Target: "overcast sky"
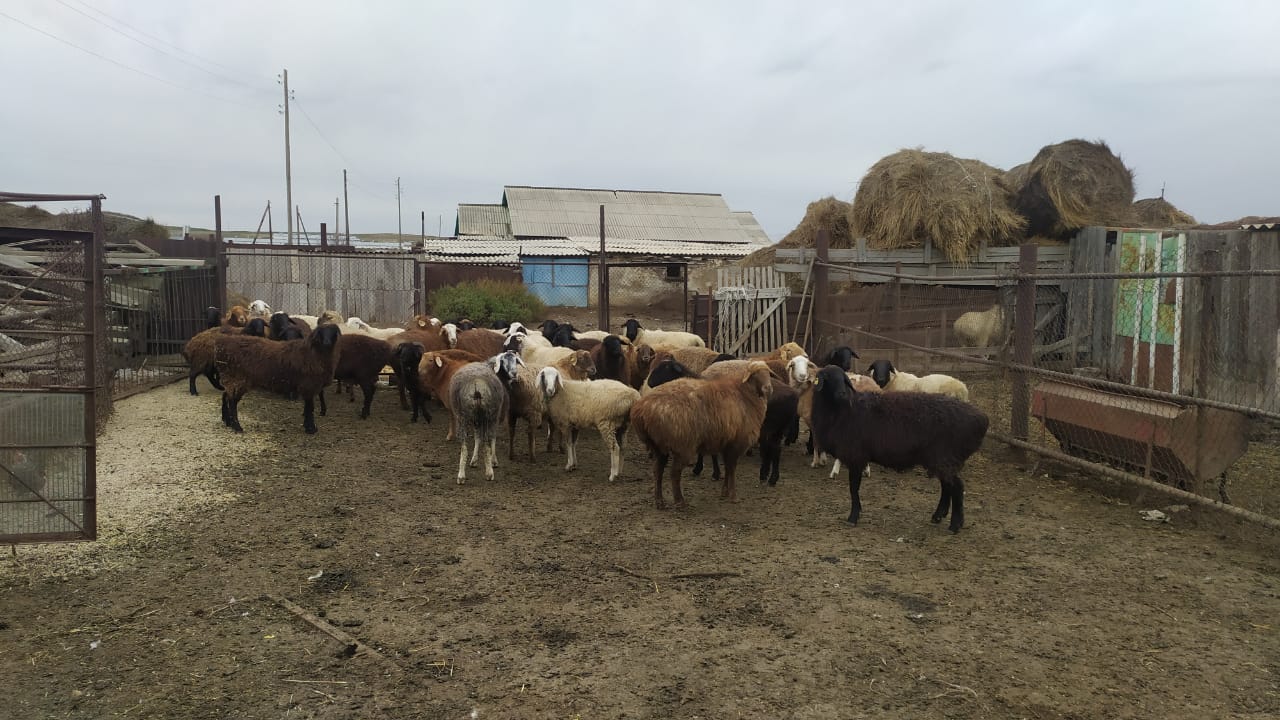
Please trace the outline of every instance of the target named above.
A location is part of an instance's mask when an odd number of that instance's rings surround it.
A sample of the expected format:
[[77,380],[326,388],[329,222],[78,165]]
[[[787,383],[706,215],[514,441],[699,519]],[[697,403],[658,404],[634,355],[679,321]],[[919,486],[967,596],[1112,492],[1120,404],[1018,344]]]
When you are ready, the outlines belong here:
[[1280,2],[1021,2],[578,2],[276,2],[272,0],[7,0],[0,5],[0,61],[7,89],[0,125],[0,190],[107,194],[106,208],[177,224],[212,226],[212,195],[222,195],[225,227],[252,230],[269,199],[281,230],[285,200],[282,98],[276,75],[287,66],[296,101],[292,107],[293,198],[310,230],[333,217],[344,167],[349,169],[352,232],[396,231],[395,177],[402,177],[404,230],[417,233],[420,210],[451,233],[458,202],[499,202],[504,184],[719,192],[733,209],[752,210],[775,242],[798,223],[808,202],[829,194],[849,201],[871,163],[905,146],[950,152],[1005,168],[1029,160],[1041,146],[1073,137],[1105,139],[1136,172],[1139,198],[1160,194],[1204,222],[1280,213],[1280,51]]

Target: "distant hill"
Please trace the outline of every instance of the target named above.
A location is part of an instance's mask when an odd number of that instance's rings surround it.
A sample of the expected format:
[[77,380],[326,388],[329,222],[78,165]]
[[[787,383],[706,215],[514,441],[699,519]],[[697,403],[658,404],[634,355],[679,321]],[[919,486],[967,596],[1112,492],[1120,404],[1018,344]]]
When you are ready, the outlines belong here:
[[[0,226],[87,231],[92,231],[92,216],[88,210],[70,210],[54,214],[37,206],[0,202]],[[169,229],[150,218],[141,218],[117,212],[103,211],[103,218],[108,242],[122,242],[132,240],[160,240],[170,238]]]

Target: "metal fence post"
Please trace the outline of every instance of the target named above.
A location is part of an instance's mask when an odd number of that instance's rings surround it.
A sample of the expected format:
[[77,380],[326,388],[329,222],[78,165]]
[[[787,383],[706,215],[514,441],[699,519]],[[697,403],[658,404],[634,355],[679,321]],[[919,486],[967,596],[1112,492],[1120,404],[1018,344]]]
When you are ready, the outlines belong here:
[[1035,320],[1037,245],[1029,243],[1020,246],[1014,333],[1014,363],[1021,367],[1012,373],[1010,431],[1014,438],[1026,441],[1029,435],[1029,408],[1030,402],[1029,373],[1024,368],[1031,365]]
[[610,321],[608,292],[609,288],[608,270],[606,260],[605,206],[601,203],[599,210],[600,252],[598,267],[598,287],[597,291],[598,311],[598,325],[600,330],[608,330]]
[[828,314],[829,306],[829,279],[827,265],[829,258],[829,235],[826,228],[821,228],[818,233],[815,244],[816,260],[813,266],[813,299],[811,305],[811,309],[813,333],[813,346],[805,349],[816,354],[822,338],[820,327],[822,323],[829,320]]
[[221,206],[220,195],[215,195],[214,201],[215,221],[215,231],[214,240],[215,246],[217,295],[218,307],[224,312],[228,309],[227,298],[227,283],[228,261],[226,250],[223,240]]

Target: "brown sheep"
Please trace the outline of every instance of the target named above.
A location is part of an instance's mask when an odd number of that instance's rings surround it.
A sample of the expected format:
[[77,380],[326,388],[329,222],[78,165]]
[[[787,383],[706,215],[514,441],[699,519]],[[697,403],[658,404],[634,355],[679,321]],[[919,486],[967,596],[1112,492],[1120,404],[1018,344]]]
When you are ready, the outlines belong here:
[[216,339],[221,335],[242,333],[260,337],[265,336],[265,324],[259,318],[244,327],[233,325],[234,313],[228,313],[228,317],[223,320],[221,325],[201,331],[191,338],[184,346],[181,353],[189,365],[189,394],[198,395],[195,379],[203,373],[216,390],[224,389],[218,378],[215,362]]
[[653,347],[644,344],[636,345],[628,344],[629,354],[632,360],[633,371],[630,380],[632,387],[640,389],[643,385],[650,372],[656,353]]
[[673,501],[676,507],[684,507],[686,503],[680,486],[680,476],[685,466],[693,463],[699,454],[719,454],[724,460],[725,469],[721,498],[737,502],[735,477],[738,458],[757,442],[772,389],[772,382],[767,366],[753,361],[742,375],[709,380],[678,379],[655,388],[635,402],[631,410],[631,425],[652,456],[656,507],[665,508],[661,478],[670,462]]
[[729,357],[713,349],[700,347],[678,347],[676,348],[667,348],[657,351],[654,361],[659,362],[665,357],[671,357],[683,366],[696,373],[700,373],[705,370],[714,362]]
[[[596,347],[590,350],[597,371],[596,379],[611,379],[630,385],[634,371],[634,361],[622,339],[615,335],[607,335],[602,341],[598,341]],[[583,343],[582,338],[576,342]]]
[[475,328],[470,330],[458,330],[456,336],[457,340],[452,349],[464,350],[485,358],[490,358],[503,352],[503,344],[506,338],[502,333],[484,328]]
[[597,374],[597,368],[590,352],[583,350],[576,350],[570,354],[548,365],[557,369],[563,377],[574,380],[587,380],[595,378]]
[[[337,326],[328,325],[318,328],[301,340],[272,341],[240,334],[227,334],[216,338],[215,361],[224,387],[222,413],[224,424],[238,432],[243,432],[238,417],[238,402],[251,388],[298,395],[304,400],[304,429],[309,435],[317,432],[314,417],[314,397],[332,380],[336,357],[336,345],[341,333]],[[321,414],[325,414],[325,405],[321,395]]]
[[[359,385],[363,393],[363,404],[360,417],[365,420],[369,415],[375,387],[383,368],[394,361],[392,347],[384,341],[368,336],[353,334],[344,334],[337,339],[337,359],[334,372],[335,380],[346,383],[350,386]],[[320,397],[324,396],[323,389]]]
[[[481,361],[480,357],[461,351],[441,351],[437,352],[429,352],[423,355],[419,365],[419,383],[422,390],[435,396],[450,414],[450,426],[446,440],[455,439],[456,425],[449,399],[450,380],[457,371],[468,364]],[[464,354],[467,357],[450,356],[449,352]]]

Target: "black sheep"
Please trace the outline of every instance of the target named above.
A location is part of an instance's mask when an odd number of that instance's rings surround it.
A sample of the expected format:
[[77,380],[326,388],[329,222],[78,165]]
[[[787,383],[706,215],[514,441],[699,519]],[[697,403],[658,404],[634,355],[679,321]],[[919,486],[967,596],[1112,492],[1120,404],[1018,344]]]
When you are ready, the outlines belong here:
[[559,323],[552,319],[546,319],[537,326],[539,330],[548,341],[553,341],[556,329],[559,327]]
[[205,314],[206,329],[218,327],[222,324],[222,314],[219,308],[212,306],[206,308]]
[[574,344],[576,329],[572,324],[566,323],[556,325],[556,328],[549,339],[553,346],[577,349]]
[[856,525],[861,514],[860,485],[867,462],[873,462],[893,470],[902,471],[919,466],[941,483],[940,501],[931,519],[935,524],[951,514],[950,530],[955,534],[964,526],[963,496],[964,484],[959,474],[967,459],[980,448],[988,428],[988,417],[971,404],[943,395],[910,392],[890,393],[857,393],[844,370],[831,364],[818,373],[813,399],[812,428],[819,446],[847,466],[851,499],[850,524]]
[[632,372],[632,364],[624,349],[621,338],[615,335],[609,335],[599,342],[599,347],[590,349],[597,368],[596,379],[610,379],[629,384]]
[[304,339],[310,332],[310,328],[301,326],[300,322],[288,316],[284,311],[273,313],[267,324],[269,338],[282,341]]
[[419,412],[429,424],[431,420],[431,416],[426,406],[425,399],[419,384],[419,365],[426,347],[420,342],[401,342],[393,350],[393,366],[401,395],[402,408],[404,403],[404,394],[407,387],[412,407],[411,422],[417,423]]
[[840,346],[835,348],[829,353],[826,365],[836,365],[842,368],[846,372],[852,372],[852,360],[861,357],[850,346]]

